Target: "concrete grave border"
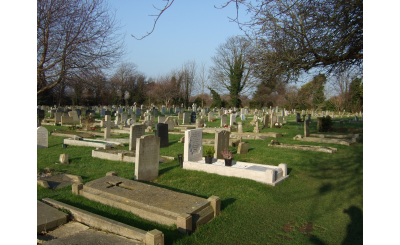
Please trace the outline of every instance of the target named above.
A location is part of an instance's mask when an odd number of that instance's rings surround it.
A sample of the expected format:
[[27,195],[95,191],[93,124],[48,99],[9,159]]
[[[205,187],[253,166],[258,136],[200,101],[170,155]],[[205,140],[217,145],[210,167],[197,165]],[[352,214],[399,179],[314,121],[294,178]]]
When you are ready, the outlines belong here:
[[45,198],[41,201],[58,209],[65,209],[69,211],[73,219],[79,222],[98,229],[106,230],[121,236],[140,241],[147,245],[159,244],[162,245],[164,244],[164,234],[160,231],[156,229],[147,232],[138,228],[124,224],[120,222],[116,221],[110,219],[72,206],[49,198]]

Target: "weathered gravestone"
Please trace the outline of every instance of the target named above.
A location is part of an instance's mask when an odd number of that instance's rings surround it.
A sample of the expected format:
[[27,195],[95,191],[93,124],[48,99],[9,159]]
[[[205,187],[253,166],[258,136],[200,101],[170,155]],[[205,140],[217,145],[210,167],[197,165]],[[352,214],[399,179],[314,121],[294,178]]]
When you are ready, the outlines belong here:
[[223,159],[223,156],[221,152],[228,148],[229,148],[229,132],[225,130],[220,130],[222,131],[216,131],[215,133],[215,137],[214,150],[215,148],[214,158],[221,159]]
[[233,126],[236,121],[236,114],[231,114],[230,117],[230,126]]
[[202,137],[202,129],[194,129],[192,130],[187,130],[185,131],[184,150],[184,161],[192,161],[196,162],[201,160],[203,156]]
[[77,111],[72,111],[68,112],[69,117],[71,117],[73,122],[74,123],[78,123],[79,121],[79,117]]
[[213,118],[214,114],[213,112],[209,112],[208,115],[208,119],[209,123]]
[[184,125],[189,124],[190,124],[190,113],[183,113],[183,123]]
[[170,118],[169,118],[165,121],[163,122],[168,125],[168,131],[174,131],[175,122]]
[[78,117],[82,116],[81,115],[81,109],[75,109],[75,110],[77,113]]
[[242,122],[238,122],[238,133],[243,133],[243,123]]
[[160,138],[156,136],[152,135],[144,135],[136,139],[135,164],[135,175],[134,179],[136,180],[151,181],[158,177],[159,163]]
[[111,117],[110,115],[106,115],[105,117],[105,121],[103,123],[104,128],[105,126],[104,133],[104,139],[108,139],[110,138],[111,128],[112,123],[111,121]]
[[170,146],[169,145],[168,128],[168,124],[161,123],[157,123],[155,127],[156,129],[155,137],[156,136],[160,138],[159,143],[160,141],[159,147],[161,148]]
[[310,136],[309,125],[309,120],[305,120],[304,123],[304,137],[308,137]]
[[244,142],[240,142],[238,146],[237,154],[247,154],[248,152],[249,147],[249,143]]
[[145,131],[146,127],[145,125],[132,125],[130,128],[129,148],[130,151],[132,151],[136,149],[136,143],[137,139],[144,135],[145,135]]
[[73,117],[65,116],[61,116],[61,126],[68,125],[72,125],[74,121],[73,122]]
[[224,125],[227,125],[227,116],[228,115],[225,114],[221,115],[221,125],[219,126],[224,127]]
[[37,130],[37,148],[48,148],[48,130],[46,128],[42,127],[38,127]]
[[104,113],[104,116],[108,116],[106,115],[111,116],[111,114],[112,114],[110,110],[106,110]]

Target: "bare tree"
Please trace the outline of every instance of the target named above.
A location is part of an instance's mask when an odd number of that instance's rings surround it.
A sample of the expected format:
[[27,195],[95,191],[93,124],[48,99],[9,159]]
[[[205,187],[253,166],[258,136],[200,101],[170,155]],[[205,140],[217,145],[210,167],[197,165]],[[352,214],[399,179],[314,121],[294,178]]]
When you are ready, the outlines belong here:
[[189,98],[191,97],[193,90],[194,85],[194,81],[196,77],[196,73],[197,67],[196,63],[193,59],[193,61],[186,61],[183,65],[179,75],[180,79],[182,82],[182,86],[184,102],[185,108],[188,108],[189,102]]
[[197,79],[199,87],[200,87],[200,91],[198,92],[201,92],[202,103],[201,107],[204,108],[204,90],[208,80],[207,68],[206,67],[206,62],[202,62],[199,67],[198,70],[198,79]]
[[363,0],[328,0],[324,1],[314,0],[283,0],[279,1],[271,0],[260,0],[255,3],[239,0],[230,0],[222,8],[234,2],[238,8],[241,3],[246,7],[251,16],[251,21],[244,23],[240,23],[238,15],[232,20],[238,23],[239,27],[252,39],[258,48],[254,56],[255,69],[259,77],[263,77],[267,80],[272,79],[279,74],[286,74],[287,81],[297,78],[302,72],[317,68],[322,68],[326,74],[342,67],[361,66],[363,61]]
[[241,93],[245,93],[254,86],[257,81],[253,76],[253,69],[250,63],[250,57],[252,50],[252,46],[248,39],[236,36],[228,38],[227,41],[219,46],[216,51],[216,55],[212,57],[214,65],[210,69],[212,84],[215,89],[221,93],[225,91],[229,91],[232,106],[240,107],[240,102],[239,97]]
[[118,59],[123,55],[123,36],[118,34],[119,27],[114,14],[110,13],[109,8],[104,0],[94,0],[90,1],[80,0],[37,0],[37,93],[38,95],[54,87],[66,78],[74,71],[81,69],[88,69],[105,68],[109,67]]
[[127,91],[127,85],[128,83],[137,72],[137,65],[131,62],[124,62],[120,64],[119,65],[117,69],[111,78],[111,84],[113,85],[117,92],[118,97],[118,103],[121,104],[123,103],[124,97]]

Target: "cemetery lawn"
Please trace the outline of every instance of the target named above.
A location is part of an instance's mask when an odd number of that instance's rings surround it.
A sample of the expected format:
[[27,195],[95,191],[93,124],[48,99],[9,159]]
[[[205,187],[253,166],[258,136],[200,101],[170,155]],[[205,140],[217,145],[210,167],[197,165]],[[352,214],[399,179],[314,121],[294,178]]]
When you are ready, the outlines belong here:
[[[333,154],[267,147],[271,140],[243,140],[250,144],[248,154],[240,155],[235,154],[238,147],[230,147],[234,154],[234,160],[270,165],[287,164],[290,177],[275,187],[249,180],[181,169],[178,160],[160,164],[159,177],[149,184],[200,197],[207,198],[213,195],[221,198],[221,213],[207,224],[199,226],[193,234],[189,235],[179,233],[174,226],[165,226],[139,218],[130,213],[71,194],[71,186],[53,190],[37,186],[37,199],[50,198],[69,204],[88,211],[147,231],[157,229],[165,234],[165,244],[363,244],[363,147],[362,132],[359,142],[350,146],[294,141],[293,137],[304,132],[302,124],[295,124],[293,115],[281,129],[262,129],[261,132],[274,132],[283,133],[283,137],[276,139],[282,143],[288,144],[329,146],[337,148],[338,152]],[[44,167],[50,167],[59,172],[82,176],[84,183],[103,177],[110,171],[116,171],[121,178],[134,179],[134,163],[110,161],[91,157],[92,147],[69,146],[65,149],[61,147],[64,137],[50,136],[48,143],[49,148],[37,150],[37,172],[43,172]],[[183,144],[178,142],[182,135],[169,135],[169,147],[160,149],[160,155],[177,157],[178,154],[183,154]],[[55,165],[62,153],[69,154],[70,165]],[[362,124],[351,124],[347,123],[340,127],[350,129],[362,129]],[[249,125],[251,118],[248,118],[243,128],[245,132],[251,132],[254,127]],[[310,133],[316,133],[316,121],[314,118],[310,127]],[[207,122],[207,126],[220,127],[220,118],[211,124]],[[50,131],[56,128],[68,128],[56,126],[44,126]],[[202,138],[214,138],[214,134],[206,134]],[[122,134],[111,138],[130,138]],[[339,123],[335,120],[334,127],[339,127]],[[120,149],[128,150],[128,145],[126,145]],[[345,134],[339,131],[334,134]]]

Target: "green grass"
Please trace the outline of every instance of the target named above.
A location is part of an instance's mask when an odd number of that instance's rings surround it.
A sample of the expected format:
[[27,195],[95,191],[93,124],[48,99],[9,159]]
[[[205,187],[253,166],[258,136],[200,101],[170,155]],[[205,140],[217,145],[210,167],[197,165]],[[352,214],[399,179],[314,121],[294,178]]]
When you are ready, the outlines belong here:
[[[282,138],[278,138],[279,142],[290,144],[324,145],[338,148],[338,152],[333,154],[267,147],[270,140],[243,140],[250,143],[249,154],[234,155],[234,160],[244,161],[262,164],[275,165],[286,162],[290,177],[275,187],[249,180],[181,169],[177,160],[160,164],[159,177],[149,184],[205,198],[215,195],[222,199],[221,214],[207,224],[201,226],[191,235],[180,234],[174,226],[166,226],[141,219],[130,213],[114,208],[72,194],[70,186],[54,190],[49,190],[38,186],[37,198],[41,199],[46,197],[54,199],[144,230],[158,229],[165,234],[165,244],[362,244],[363,222],[363,142],[350,146],[293,141],[293,137],[298,134],[303,134],[303,125],[295,122],[295,116],[289,117],[288,123],[279,129],[264,129],[260,132],[275,132],[286,133]],[[61,147],[63,137],[49,136],[49,148],[37,150],[38,158],[37,171],[41,171],[46,167],[51,167],[61,172],[80,175],[85,183],[104,176],[107,171],[117,171],[120,177],[134,179],[134,163],[116,162],[91,157],[91,147],[68,146],[65,150]],[[183,154],[183,144],[177,141],[184,135],[169,135],[169,147],[160,149],[160,155],[172,156],[176,158],[178,154]],[[61,153],[69,153],[70,165],[54,165]],[[244,131],[251,132],[254,127],[249,124],[251,117],[244,122]],[[362,128],[362,124],[351,124],[345,123],[344,128]],[[310,133],[316,133],[316,120],[311,120]],[[207,134],[202,138],[215,138],[214,134]],[[62,127],[52,126],[45,126],[49,130]],[[237,147],[229,147],[236,154]],[[214,123],[219,127],[219,118]],[[129,149],[126,144],[121,149]],[[334,126],[338,127],[339,123],[335,121]],[[127,135],[122,135],[115,138],[127,137]]]

